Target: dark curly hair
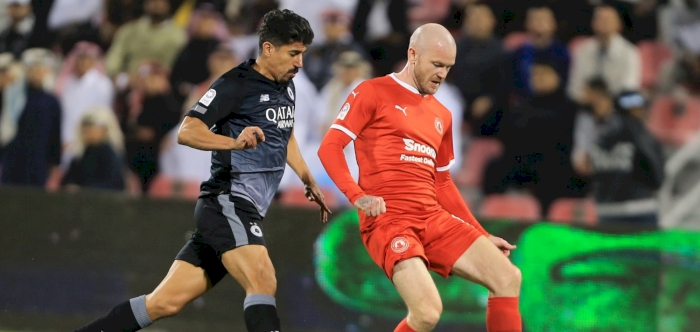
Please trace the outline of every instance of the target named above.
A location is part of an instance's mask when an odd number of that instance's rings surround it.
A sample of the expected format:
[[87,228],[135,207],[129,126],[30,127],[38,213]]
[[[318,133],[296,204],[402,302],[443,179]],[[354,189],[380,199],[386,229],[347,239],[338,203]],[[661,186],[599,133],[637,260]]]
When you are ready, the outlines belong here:
[[259,47],[261,52],[263,43],[268,42],[277,47],[294,43],[299,42],[305,45],[310,45],[314,39],[314,34],[307,20],[299,15],[290,10],[272,10],[264,15],[262,24],[257,32],[259,36]]

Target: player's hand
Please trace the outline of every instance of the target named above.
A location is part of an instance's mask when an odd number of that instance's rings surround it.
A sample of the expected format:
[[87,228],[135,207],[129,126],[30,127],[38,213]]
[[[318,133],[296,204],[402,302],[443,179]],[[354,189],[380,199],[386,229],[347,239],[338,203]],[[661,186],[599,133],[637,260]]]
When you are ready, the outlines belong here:
[[510,255],[510,251],[516,249],[516,246],[509,243],[505,240],[499,237],[493,236],[494,235],[489,235],[488,239],[501,250],[504,254],[504,255],[508,257]]
[[243,129],[243,130],[235,140],[232,150],[242,150],[251,148],[256,149],[258,144],[265,141],[265,137],[263,132],[260,128],[255,126],[251,126]]
[[382,197],[378,197],[367,195],[360,197],[360,198],[354,202],[354,206],[359,210],[363,211],[367,216],[374,217],[386,212],[386,206],[384,201]]
[[322,222],[325,223],[328,221],[328,215],[332,213],[326,204],[324,196],[317,184],[313,183],[314,184],[305,185],[305,195],[309,201],[315,201],[320,207],[320,217]]

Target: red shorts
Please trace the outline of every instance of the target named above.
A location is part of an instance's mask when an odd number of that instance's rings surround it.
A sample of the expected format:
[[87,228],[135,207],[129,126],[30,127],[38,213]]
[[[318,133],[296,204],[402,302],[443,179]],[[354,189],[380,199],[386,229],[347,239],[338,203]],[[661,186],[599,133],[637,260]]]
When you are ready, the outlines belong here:
[[404,260],[415,257],[421,257],[429,268],[444,277],[448,277],[455,262],[472,244],[482,233],[471,225],[440,208],[434,211],[426,212],[423,216],[410,215],[384,214],[374,218],[367,217],[361,212],[361,234],[363,242],[374,262],[383,269],[390,280],[392,279],[394,266]]

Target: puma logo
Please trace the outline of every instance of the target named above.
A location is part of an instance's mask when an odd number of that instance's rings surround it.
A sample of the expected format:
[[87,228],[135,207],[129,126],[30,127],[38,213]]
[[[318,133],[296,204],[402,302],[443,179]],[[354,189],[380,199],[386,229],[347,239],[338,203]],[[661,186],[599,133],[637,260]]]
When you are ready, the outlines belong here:
[[355,99],[356,97],[360,92],[355,92],[354,90],[350,92],[352,93],[350,94],[352,94]]
[[401,110],[405,116],[407,116],[406,112],[406,108],[408,107],[403,107],[403,108],[398,105],[395,105],[395,109]]

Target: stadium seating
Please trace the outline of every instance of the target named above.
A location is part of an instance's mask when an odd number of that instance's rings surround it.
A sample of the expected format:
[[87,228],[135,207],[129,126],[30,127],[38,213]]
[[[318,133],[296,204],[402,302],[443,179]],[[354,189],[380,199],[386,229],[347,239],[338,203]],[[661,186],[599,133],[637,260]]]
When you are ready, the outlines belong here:
[[484,173],[488,162],[500,156],[503,152],[503,146],[501,142],[494,138],[478,138],[471,142],[464,153],[465,159],[460,170],[455,177],[455,181],[458,185],[475,188],[481,186]]
[[200,191],[200,181],[182,181],[161,175],[156,175],[151,181],[148,192],[148,196],[154,198],[178,198],[188,200],[195,200],[198,198]]
[[554,201],[550,206],[547,215],[547,220],[560,223],[575,223],[580,224],[593,225],[598,222],[598,218],[594,201],[590,199],[566,198],[561,198]]
[[663,43],[655,41],[642,41],[637,45],[639,51],[642,67],[642,86],[645,88],[653,88],[656,84],[661,69],[665,62],[671,60],[673,55],[670,47]]
[[537,221],[541,219],[541,206],[535,197],[528,195],[496,194],[492,194],[484,197],[480,211],[480,217],[487,219],[511,219],[525,221]]
[[689,97],[684,104],[677,108],[673,98],[666,96],[658,96],[652,104],[647,124],[650,131],[663,143],[674,146],[680,146],[689,140],[700,128],[700,98],[696,97]]

